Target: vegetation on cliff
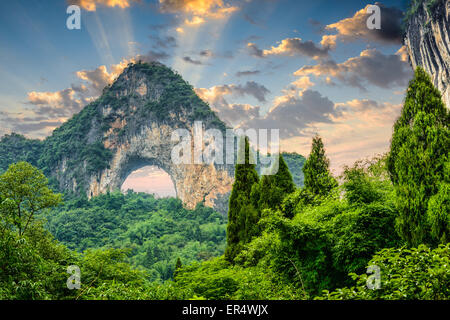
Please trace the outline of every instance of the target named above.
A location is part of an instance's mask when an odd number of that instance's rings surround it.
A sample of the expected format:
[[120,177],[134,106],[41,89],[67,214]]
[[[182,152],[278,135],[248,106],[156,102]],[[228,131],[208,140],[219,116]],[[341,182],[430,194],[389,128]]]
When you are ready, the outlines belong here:
[[429,15],[432,16],[435,11],[435,9],[439,4],[444,3],[444,0],[410,0],[408,8],[405,13],[404,18],[404,22],[406,26],[407,26],[410,21],[410,19],[416,15],[422,7],[425,7]]

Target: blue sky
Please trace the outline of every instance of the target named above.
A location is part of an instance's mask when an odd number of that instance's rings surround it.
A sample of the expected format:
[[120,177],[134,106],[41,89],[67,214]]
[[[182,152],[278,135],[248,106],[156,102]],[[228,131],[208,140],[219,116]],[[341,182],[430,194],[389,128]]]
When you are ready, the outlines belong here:
[[[368,30],[364,22],[368,16],[365,9],[372,1],[228,0],[87,0],[59,1],[20,0],[0,2],[0,134],[15,132],[42,139],[100,93],[102,87],[113,80],[128,63],[138,58],[156,59],[178,71],[227,123],[235,127],[265,127],[282,129],[282,149],[308,155],[313,134],[318,133],[323,137],[334,171],[339,172],[343,165],[387,151],[394,121],[400,110],[404,91],[412,74],[401,41],[401,32],[397,25],[406,1],[392,1],[380,3],[382,19],[381,30]],[[71,3],[81,6],[81,30],[68,30],[66,26],[67,8]]]

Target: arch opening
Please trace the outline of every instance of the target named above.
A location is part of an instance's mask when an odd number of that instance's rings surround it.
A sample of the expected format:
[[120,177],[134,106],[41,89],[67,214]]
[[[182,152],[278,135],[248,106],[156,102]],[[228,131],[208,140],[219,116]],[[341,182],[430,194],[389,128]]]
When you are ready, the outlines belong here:
[[135,192],[141,192],[153,194],[158,198],[167,197],[176,197],[176,189],[173,180],[167,172],[155,165],[146,165],[134,170],[129,174],[127,176],[122,184],[121,189],[122,193],[132,189]]

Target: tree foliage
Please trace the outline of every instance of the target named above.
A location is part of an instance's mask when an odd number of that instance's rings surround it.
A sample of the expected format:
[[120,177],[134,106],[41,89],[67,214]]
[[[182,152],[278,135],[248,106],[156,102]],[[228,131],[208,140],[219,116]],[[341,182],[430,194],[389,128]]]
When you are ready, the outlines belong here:
[[299,154],[294,152],[290,153],[286,152],[282,152],[281,154],[288,167],[291,174],[294,182],[297,187],[303,187],[304,183],[304,178],[303,167],[306,160],[303,156]]
[[131,249],[125,260],[134,266],[148,271],[148,279],[156,281],[164,281],[173,278],[177,258],[181,259],[186,263],[205,260],[223,254],[225,247],[226,218],[219,213],[210,208],[199,205],[193,210],[188,210],[182,206],[181,200],[172,198],[165,198],[157,199],[151,194],[128,192],[126,194],[116,191],[95,197],[89,200],[78,197],[65,201],[64,205],[52,210],[45,216],[47,220],[47,227],[55,237],[69,248],[81,253],[89,249],[106,249],[110,248],[125,249]]
[[17,230],[20,237],[33,222],[34,216],[46,208],[50,208],[56,206],[61,200],[61,195],[53,193],[47,186],[48,182],[44,174],[27,162],[18,162],[20,163],[10,165],[6,172],[0,176],[0,212],[6,224],[5,228],[9,228],[8,224],[12,224]]
[[304,180],[305,188],[313,194],[323,196],[327,195],[331,189],[338,185],[335,180],[332,176],[329,170],[329,160],[326,156],[324,146],[322,140],[320,136],[316,135],[313,139],[312,144],[312,148],[309,156],[308,157],[303,170],[305,178]]
[[[401,115],[395,124],[387,163],[390,175],[396,191],[399,216],[397,221],[400,234],[411,246],[416,246],[422,243],[437,244],[448,236],[450,214],[445,206],[441,208],[442,212],[438,214],[431,203],[432,209],[428,211],[430,199],[440,192],[444,193],[450,181],[448,166],[450,146],[450,133],[449,129],[450,113],[443,103],[440,92],[434,87],[429,77],[422,68],[418,67],[415,72],[414,78],[410,81]],[[429,232],[432,224],[434,233]],[[440,200],[434,198],[433,203]]]
[[276,172],[271,172],[263,176],[259,184],[259,190],[253,190],[251,196],[253,199],[253,203],[256,204],[259,210],[270,209],[279,209],[285,196],[295,191],[296,187],[293,181],[293,179],[288,167],[281,154],[277,157],[277,162],[274,168],[276,168]]
[[15,163],[22,161],[25,161],[36,167],[38,163],[42,150],[43,144],[41,140],[33,139],[28,139],[22,135],[15,133],[3,135],[0,140],[0,173],[1,173],[7,170],[10,164]]
[[418,248],[395,248],[383,249],[375,255],[367,265],[380,267],[380,285],[379,289],[368,289],[367,284],[369,275],[352,273],[351,276],[357,285],[347,288],[343,288],[330,292],[326,290],[323,296],[317,299],[340,300],[348,299],[361,300],[448,300],[450,296],[450,268],[447,267],[450,260],[450,244],[446,244],[433,249],[421,244]]
[[235,176],[229,202],[227,234],[227,244],[225,256],[228,261],[232,262],[241,249],[243,244],[249,241],[256,232],[255,228],[259,218],[258,213],[251,201],[251,194],[253,186],[258,183],[259,179],[258,174],[255,169],[255,164],[251,163],[250,158],[251,156],[249,142],[246,136],[243,141],[244,149],[240,148],[238,151],[242,163],[237,163],[235,167]]

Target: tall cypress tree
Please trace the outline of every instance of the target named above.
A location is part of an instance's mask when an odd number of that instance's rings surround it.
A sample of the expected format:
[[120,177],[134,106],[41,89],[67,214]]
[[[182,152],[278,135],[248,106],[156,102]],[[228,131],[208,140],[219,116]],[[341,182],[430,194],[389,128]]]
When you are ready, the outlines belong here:
[[271,208],[272,200],[271,198],[273,189],[273,177],[270,175],[263,175],[257,187],[258,193],[258,199],[257,199],[255,207],[257,207],[260,212],[265,209]]
[[235,178],[229,202],[227,234],[227,246],[225,252],[225,257],[228,261],[232,262],[242,248],[242,245],[250,240],[257,222],[259,218],[256,209],[252,206],[251,195],[253,185],[258,183],[258,174],[255,168],[255,164],[250,163],[250,148],[248,138],[245,136],[244,149],[237,152],[244,152],[245,161],[241,164],[237,163],[235,167]]
[[285,196],[295,191],[296,187],[291,174],[287,165],[282,155],[280,153],[277,159],[278,168],[277,172],[271,175],[266,175],[261,179],[259,193],[260,198],[258,204],[258,208],[261,210],[269,208],[270,209],[276,209],[280,208],[282,202]]
[[287,165],[282,155],[280,154],[279,153],[278,162],[278,171],[275,173],[274,178],[274,184],[279,188],[286,194],[294,192],[296,187],[291,174]]
[[178,257],[176,263],[174,273],[174,281],[176,281],[176,277],[178,273],[180,268],[182,267],[182,263],[180,257]]
[[[430,78],[422,68],[418,67],[415,71],[414,77],[409,84],[401,114],[394,127],[390,151],[387,162],[388,170],[396,192],[396,201],[399,212],[397,227],[402,238],[407,241],[409,245],[416,246],[422,243],[436,244],[441,241],[448,242],[449,230],[449,220],[448,203],[444,199],[449,192],[449,174],[448,169],[450,142],[449,126],[450,120],[449,112],[442,101],[440,91],[433,86]],[[433,201],[429,204],[431,197]]]
[[320,136],[316,135],[313,139],[311,152],[303,168],[304,176],[304,187],[314,195],[324,196],[328,194],[331,189],[337,186],[337,182],[332,176],[329,170],[329,160],[326,156],[324,146]]

